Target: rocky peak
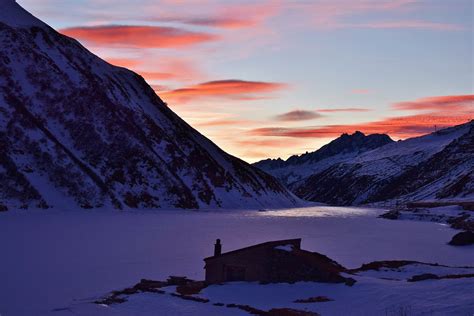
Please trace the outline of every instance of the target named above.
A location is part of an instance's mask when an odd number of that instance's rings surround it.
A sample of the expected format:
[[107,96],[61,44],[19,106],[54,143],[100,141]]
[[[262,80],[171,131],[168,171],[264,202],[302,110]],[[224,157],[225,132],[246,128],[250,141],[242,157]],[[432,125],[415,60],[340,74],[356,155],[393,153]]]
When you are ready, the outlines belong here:
[[359,131],[354,132],[356,133],[350,134],[345,133],[328,144],[323,146],[316,151],[298,156],[292,156],[286,161],[291,164],[300,164],[308,162],[316,162],[334,155],[343,154],[354,152],[358,153],[377,148],[392,142],[394,141],[386,134],[372,134],[367,136],[363,133]]

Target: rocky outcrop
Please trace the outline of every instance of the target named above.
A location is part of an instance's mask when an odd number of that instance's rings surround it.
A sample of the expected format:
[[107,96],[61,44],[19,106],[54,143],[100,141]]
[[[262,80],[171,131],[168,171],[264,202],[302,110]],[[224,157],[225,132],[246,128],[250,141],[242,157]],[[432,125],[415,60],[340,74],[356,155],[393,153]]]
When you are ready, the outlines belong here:
[[463,231],[465,232],[460,232],[453,236],[450,242],[449,243],[450,245],[459,246],[471,245],[474,244],[474,231]]

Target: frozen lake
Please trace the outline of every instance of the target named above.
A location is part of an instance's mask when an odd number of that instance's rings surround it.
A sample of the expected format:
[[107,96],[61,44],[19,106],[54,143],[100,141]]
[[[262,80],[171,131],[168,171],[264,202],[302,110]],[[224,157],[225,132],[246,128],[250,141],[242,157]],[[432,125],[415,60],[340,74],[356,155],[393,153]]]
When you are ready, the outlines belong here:
[[322,207],[311,208],[261,212],[253,211],[217,212],[167,211],[90,211],[64,212],[51,210],[40,212],[8,212],[0,215],[0,248],[2,252],[0,263],[0,315],[47,314],[76,302],[86,300],[136,283],[142,278],[163,279],[170,275],[184,275],[194,279],[204,279],[203,258],[212,255],[215,238],[221,238],[224,252],[264,241],[292,238],[302,238],[302,248],[323,253],[347,267],[355,267],[370,261],[388,259],[407,259],[451,265],[474,265],[474,252],[472,247],[461,248],[446,245],[455,231],[444,225],[426,222],[394,221],[375,218],[381,210],[358,208]]

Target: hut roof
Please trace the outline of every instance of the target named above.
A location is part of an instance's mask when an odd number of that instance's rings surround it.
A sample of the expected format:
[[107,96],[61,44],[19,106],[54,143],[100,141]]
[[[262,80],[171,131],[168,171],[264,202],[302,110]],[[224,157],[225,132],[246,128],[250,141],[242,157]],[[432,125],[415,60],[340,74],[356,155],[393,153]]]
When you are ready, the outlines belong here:
[[282,246],[290,244],[295,245],[299,250],[301,243],[301,238],[296,238],[298,239],[291,239],[272,241],[262,243],[239,249],[224,253],[218,256],[213,256],[205,258],[204,261],[213,260],[211,259],[221,258],[224,256],[236,254],[236,253],[248,251],[248,250],[261,247],[273,247]]

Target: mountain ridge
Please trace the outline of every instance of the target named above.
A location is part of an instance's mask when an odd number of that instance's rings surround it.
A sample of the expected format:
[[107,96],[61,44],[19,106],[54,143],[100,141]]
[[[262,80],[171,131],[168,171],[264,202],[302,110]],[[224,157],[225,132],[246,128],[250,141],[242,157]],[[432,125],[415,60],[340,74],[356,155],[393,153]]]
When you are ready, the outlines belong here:
[[346,159],[354,157],[363,152],[368,151],[393,142],[393,141],[387,134],[374,134],[366,135],[359,131],[357,131],[352,134],[343,133],[342,135],[315,151],[299,155],[294,155],[285,160],[279,159],[267,159],[254,163],[253,165],[267,172],[273,173],[279,180],[288,185],[293,182],[298,181],[309,175],[306,173],[297,170],[303,168],[316,172],[315,166],[321,161],[327,159]]
[[[160,99],[142,77],[127,69],[111,65],[91,53],[76,40],[60,34],[28,13],[15,2],[10,1],[0,17],[0,135],[3,150],[0,156],[0,175],[4,180],[0,190],[0,203],[11,208],[45,207],[54,206],[93,208],[111,206],[117,208],[233,208],[284,207],[298,205],[299,200],[271,176],[226,153],[180,118]],[[26,21],[10,21],[8,10],[15,16],[23,17]]]
[[[474,150],[473,146],[474,120],[463,124],[447,128],[433,133],[396,142],[391,142],[379,147],[350,156],[334,156],[341,159],[330,159],[322,160],[310,167],[314,168],[308,172],[304,170],[299,174],[310,174],[287,185],[298,197],[311,201],[338,205],[355,205],[393,201],[404,202],[427,199],[464,199],[474,198]],[[281,169],[267,171],[278,177],[284,172],[295,172],[296,166],[287,170]],[[302,163],[302,168],[308,167]]]

